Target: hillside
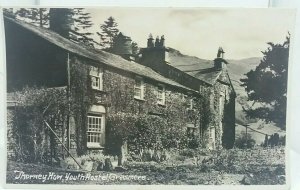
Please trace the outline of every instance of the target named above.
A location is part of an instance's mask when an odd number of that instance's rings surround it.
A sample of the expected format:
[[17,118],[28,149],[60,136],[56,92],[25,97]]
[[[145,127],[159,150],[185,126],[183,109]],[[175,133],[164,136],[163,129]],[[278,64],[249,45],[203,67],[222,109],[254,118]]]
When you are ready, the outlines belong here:
[[[241,93],[241,94],[246,96],[247,95],[244,89],[240,86],[239,81],[242,78],[244,78],[244,75],[252,69],[256,69],[255,68],[260,62],[261,58],[257,57],[254,57],[250,58],[234,60],[230,59],[231,60],[227,60],[229,64],[227,66],[231,79],[237,93]],[[208,60],[199,58],[195,56],[191,56],[182,54],[181,52],[172,48],[169,48],[169,61],[173,63],[171,64],[175,66],[180,66],[184,69],[185,68],[187,68],[187,70],[198,70],[207,68],[212,67],[213,63],[213,60]]]
[[[253,57],[251,58],[250,58],[234,60],[233,59],[227,60],[229,64],[227,66],[230,77],[233,85],[238,96],[247,96],[247,95],[243,87],[240,86],[240,79],[245,77],[245,74],[256,67],[260,62],[261,58],[257,57]],[[182,54],[180,51],[170,48],[169,49],[169,60],[176,68],[176,66],[180,66],[181,67],[183,71],[198,70],[205,69],[213,66],[213,60],[208,60],[199,58],[195,56],[191,56]],[[239,105],[237,111],[241,110],[241,108]]]
[[[271,123],[267,124],[260,120],[250,119],[246,118],[245,114],[242,110],[242,106],[247,103],[247,94],[244,88],[240,86],[240,79],[244,78],[246,73],[255,68],[260,62],[261,58],[259,57],[250,57],[252,58],[238,59],[229,59],[227,67],[232,83],[237,94],[236,103],[236,124],[237,122],[236,131],[236,136],[238,137],[242,131],[245,131],[245,127],[241,126],[244,124],[249,124],[251,128],[270,135],[276,132],[282,135],[286,133],[281,130]],[[199,70],[208,68],[213,66],[213,60],[208,60],[199,58],[195,56],[184,55],[180,51],[170,48],[169,49],[169,61],[175,66],[180,66],[183,71]],[[264,135],[258,134],[260,133],[250,132],[259,145],[265,139]]]

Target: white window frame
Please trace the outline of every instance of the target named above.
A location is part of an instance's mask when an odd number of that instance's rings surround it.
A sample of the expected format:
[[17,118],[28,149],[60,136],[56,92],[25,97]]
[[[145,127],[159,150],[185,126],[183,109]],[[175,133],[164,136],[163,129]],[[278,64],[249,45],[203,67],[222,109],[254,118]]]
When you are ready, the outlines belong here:
[[103,129],[105,126],[105,115],[104,113],[100,113],[98,114],[88,114],[87,119],[87,147],[90,148],[101,148],[101,138]]
[[188,126],[187,127],[187,135],[189,136],[191,133],[193,137],[194,136],[195,138],[197,127],[193,126],[194,127]]
[[91,66],[90,69],[90,74],[89,72],[91,79],[91,85],[92,89],[99,90],[103,91],[103,69],[99,67],[97,67]]
[[[135,78],[134,91],[134,98],[140,100],[144,100],[145,85],[143,79],[144,78],[138,77]],[[138,90],[140,95],[138,96],[136,95],[136,91]],[[138,82],[141,84],[137,85],[137,83]]]
[[[157,87],[157,103],[160,105],[165,105],[166,101],[166,95],[165,86],[161,84],[160,83]],[[160,89],[161,88],[163,89]]]
[[188,103],[188,108],[186,109],[190,110],[193,110],[194,108],[194,98],[193,97],[189,97],[188,101],[189,105]]
[[214,127],[210,127],[209,130],[209,138],[215,141],[215,134],[216,128]]
[[209,130],[209,138],[211,142],[211,149],[213,149],[214,150],[216,146],[216,134],[215,136],[216,128],[214,127],[210,127]]

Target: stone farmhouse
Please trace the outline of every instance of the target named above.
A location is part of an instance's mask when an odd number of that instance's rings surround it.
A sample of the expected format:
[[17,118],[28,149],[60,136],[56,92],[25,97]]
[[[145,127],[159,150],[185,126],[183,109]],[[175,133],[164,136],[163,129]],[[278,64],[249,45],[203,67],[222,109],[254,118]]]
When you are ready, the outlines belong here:
[[[227,61],[222,57],[224,52],[220,49],[217,57],[212,64],[199,65],[199,69],[189,70],[189,63],[182,65],[176,64],[176,59],[170,60],[168,56],[169,48],[165,47],[165,37],[153,39],[150,35],[146,47],[141,49],[139,56],[133,56],[129,47],[130,39],[119,34],[119,40],[110,53],[100,50],[94,50],[73,42],[53,31],[10,18],[4,17],[6,46],[7,94],[8,124],[11,111],[18,106],[18,101],[14,98],[16,93],[26,86],[53,88],[59,88],[65,90],[67,96],[73,96],[85,89],[91,91],[93,96],[88,106],[85,123],[80,123],[76,115],[69,113],[66,120],[52,123],[52,127],[59,141],[55,141],[58,150],[62,143],[71,152],[75,154],[90,150],[98,150],[105,149],[107,140],[106,119],[109,115],[124,112],[134,114],[148,114],[163,117],[166,110],[171,109],[175,110],[176,114],[181,115],[185,123],[182,127],[187,135],[195,137],[200,140],[206,139],[206,147],[210,149],[229,148],[233,147],[235,136],[235,93],[226,68]],[[190,117],[196,114],[200,116],[205,113],[196,110],[196,103],[205,96],[209,101],[209,105],[204,110],[210,110],[211,115],[209,123],[205,128],[201,117]],[[88,82],[79,86],[80,76],[86,77]],[[74,69],[74,65],[79,65],[87,70]],[[183,106],[180,102],[186,102]],[[14,126],[8,125],[8,129]],[[74,109],[71,104],[70,109]]]

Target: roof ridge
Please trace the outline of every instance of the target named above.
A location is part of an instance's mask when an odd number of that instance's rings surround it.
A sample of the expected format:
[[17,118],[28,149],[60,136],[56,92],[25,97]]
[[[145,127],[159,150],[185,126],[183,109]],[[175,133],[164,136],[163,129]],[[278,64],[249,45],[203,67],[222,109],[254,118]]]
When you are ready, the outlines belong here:
[[[119,69],[139,75],[171,86],[187,90],[194,92],[198,92],[194,90],[177,82],[158,73],[149,67],[140,64],[135,62],[130,62],[118,55],[111,53],[98,49],[96,53],[79,45],[68,39],[49,29],[33,25],[24,21],[18,20],[4,16],[5,19],[18,25],[28,30],[51,43],[61,48],[78,55],[92,60],[101,63],[103,63],[111,67]],[[110,61],[107,59],[113,59]]]

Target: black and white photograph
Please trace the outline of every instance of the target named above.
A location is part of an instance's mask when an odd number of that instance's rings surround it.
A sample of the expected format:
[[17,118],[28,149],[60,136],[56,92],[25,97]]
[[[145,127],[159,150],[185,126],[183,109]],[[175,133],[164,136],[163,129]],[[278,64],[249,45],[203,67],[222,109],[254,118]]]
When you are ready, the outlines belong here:
[[287,98],[290,46],[293,42],[293,30],[295,23],[295,11],[288,9],[220,8],[163,8],[99,7],[95,8],[7,7],[2,9],[4,26],[6,67],[6,149],[6,184],[61,184],[84,185],[215,185],[287,185],[287,180]]

